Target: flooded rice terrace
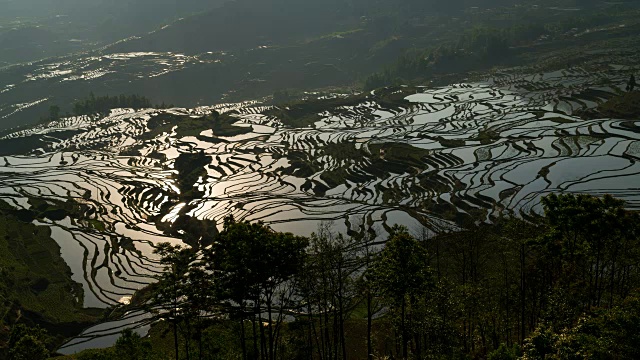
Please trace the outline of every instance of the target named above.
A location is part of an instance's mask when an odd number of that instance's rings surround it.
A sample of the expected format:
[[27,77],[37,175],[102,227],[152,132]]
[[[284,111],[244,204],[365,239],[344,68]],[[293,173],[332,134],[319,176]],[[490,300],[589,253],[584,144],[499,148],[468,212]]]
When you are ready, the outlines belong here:
[[[85,307],[103,307],[127,301],[134,291],[148,284],[160,267],[152,253],[155,242],[182,242],[161,233],[154,222],[172,223],[181,214],[221,222],[230,213],[237,219],[265,222],[276,230],[309,235],[321,221],[333,221],[336,232],[361,231],[362,222],[383,240],[394,223],[436,232],[456,227],[456,222],[467,214],[489,218],[507,211],[525,212],[540,211],[540,197],[553,192],[585,192],[597,195],[608,193],[625,200],[630,208],[640,207],[640,146],[639,121],[608,119],[583,120],[574,115],[577,110],[589,108],[624,88],[626,69],[613,66],[607,72],[591,73],[577,68],[545,74],[497,74],[483,82],[453,85],[440,88],[399,88],[405,100],[390,105],[374,92],[353,104],[324,108],[312,123],[292,127],[270,107],[254,102],[188,109],[142,110],[115,109],[106,117],[74,117],[7,135],[37,144],[26,154],[0,157],[0,198],[18,208],[29,208],[29,198],[60,200],[74,199],[88,207],[86,217],[104,224],[105,228],[90,227],[79,219],[39,220],[50,226],[76,281],[84,285]],[[234,136],[220,136],[211,128],[184,135],[179,121],[157,129],[157,119],[198,119],[215,111],[238,119],[233,126],[245,129]],[[192,183],[196,197],[182,197],[175,163],[180,155],[189,153],[210,158],[205,174]],[[101,326],[62,350],[70,353],[82,348],[92,336],[117,331],[116,327]]]
[[[36,118],[52,104],[69,104],[92,90],[110,92],[129,91],[134,88],[146,90],[145,94],[168,84],[160,82],[155,82],[158,78],[177,74],[192,71],[197,68],[200,72],[204,68],[214,67],[231,56],[223,52],[209,52],[195,55],[167,52],[143,52],[107,53],[109,46],[75,56],[45,59],[37,61],[13,65],[0,68],[0,118],[3,126],[16,126],[26,122],[30,116]],[[130,40],[126,39],[112,45]]]

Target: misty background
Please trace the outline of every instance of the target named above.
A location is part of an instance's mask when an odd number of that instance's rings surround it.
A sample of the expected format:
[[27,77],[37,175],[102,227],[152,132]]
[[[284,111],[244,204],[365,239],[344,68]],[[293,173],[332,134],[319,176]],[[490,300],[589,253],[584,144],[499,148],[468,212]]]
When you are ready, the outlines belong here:
[[142,94],[156,104],[164,103],[187,107],[271,96],[283,101],[304,91],[323,89],[358,91],[399,83],[414,84],[444,83],[464,77],[469,72],[519,64],[541,64],[541,59],[556,51],[565,51],[557,60],[565,67],[572,53],[582,54],[586,47],[639,33],[638,0],[629,0],[612,3],[599,0],[482,0],[453,0],[444,2],[432,0],[183,0],[0,0],[0,129],[36,123],[47,117],[49,106],[61,107],[61,114],[73,114],[73,103],[90,95]]

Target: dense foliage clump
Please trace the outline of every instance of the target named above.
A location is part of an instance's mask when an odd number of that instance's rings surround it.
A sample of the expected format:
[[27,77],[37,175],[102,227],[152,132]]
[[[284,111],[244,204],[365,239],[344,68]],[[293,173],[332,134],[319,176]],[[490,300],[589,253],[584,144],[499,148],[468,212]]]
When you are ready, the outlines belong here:
[[[334,233],[327,223],[308,239],[276,232],[263,225],[227,219],[223,230],[210,247],[195,249],[161,245],[158,250],[167,269],[151,290],[150,304],[164,321],[153,327],[150,338],[138,344],[136,351],[155,351],[157,358],[201,359],[371,359],[386,356],[402,359],[511,359],[636,358],[639,354],[640,321],[638,287],[640,283],[640,215],[624,209],[624,202],[609,196],[568,195],[551,195],[543,199],[545,214],[526,221],[508,217],[489,224],[472,225],[461,231],[432,235],[425,230],[414,233],[403,227],[390,228],[384,245],[374,244],[375,235],[367,232],[351,237]],[[101,353],[108,360],[120,345]]]
[[85,115],[97,113],[104,113],[116,108],[131,108],[136,109],[149,108],[153,107],[151,101],[146,97],[134,94],[129,96],[122,94],[118,96],[95,96],[92,92],[88,98],[75,102],[73,106],[73,111],[75,115]]
[[[51,237],[51,229],[47,226],[38,226],[33,224],[34,220],[61,219],[71,214],[83,213],[82,207],[74,202],[47,202],[30,199],[31,208],[27,210],[17,210],[0,200],[0,359],[8,355],[7,351],[22,352],[19,349],[41,352],[55,350],[55,345],[65,337],[80,331],[100,318],[103,311],[96,309],[82,309],[83,289],[81,285],[73,281],[71,271],[60,255],[60,247]],[[25,329],[16,327],[15,323],[33,326],[40,325],[52,331],[51,337],[40,330],[21,341]],[[14,357],[18,359],[31,359],[35,357]],[[91,227],[91,219],[85,219]],[[93,226],[100,226],[95,221]]]

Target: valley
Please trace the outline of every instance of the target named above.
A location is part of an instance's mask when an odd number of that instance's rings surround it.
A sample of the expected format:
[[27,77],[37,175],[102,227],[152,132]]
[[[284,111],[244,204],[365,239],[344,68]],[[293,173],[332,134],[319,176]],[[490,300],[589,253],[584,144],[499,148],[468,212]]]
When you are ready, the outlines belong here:
[[[356,232],[362,222],[380,240],[386,238],[391,225],[400,224],[416,231],[422,228],[434,233],[452,230],[476,218],[492,219],[511,212],[527,217],[539,212],[540,197],[554,192],[613,194],[635,209],[640,205],[636,184],[640,143],[637,121],[611,118],[582,119],[575,114],[590,109],[623,92],[628,67],[603,64],[599,73],[577,68],[542,74],[523,74],[507,69],[480,82],[454,84],[442,87],[393,87],[355,95],[331,94],[280,107],[255,102],[233,103],[207,107],[139,110],[115,109],[106,117],[87,116],[66,118],[4,136],[0,143],[17,140],[31,144],[23,154],[3,155],[0,176],[0,198],[17,209],[30,209],[30,197],[46,201],[74,201],[84,206],[82,216],[38,220],[35,224],[48,226],[73,274],[73,280],[83,285],[84,307],[100,308],[126,302],[135,292],[151,282],[159,268],[152,249],[159,242],[181,243],[179,229],[170,229],[182,217],[213,221],[219,228],[228,213],[241,220],[262,221],[276,230],[308,235],[322,222],[332,222],[337,232]],[[178,163],[186,161],[201,164],[194,176]],[[301,123],[290,120],[310,118]]]
[[[228,217],[311,238],[324,227],[354,239],[371,239],[373,247],[381,250],[401,225],[421,241],[511,219],[538,222],[546,213],[542,198],[554,194],[614,195],[632,212],[640,209],[640,127],[638,90],[626,89],[631,75],[638,74],[640,11],[635,3],[590,1],[575,9],[571,3],[497,1],[491,7],[416,1],[332,1],[326,4],[301,4],[288,0],[259,3],[252,0],[206,3],[194,0],[177,12],[169,0],[160,4],[156,18],[134,15],[150,4],[129,5],[136,21],[107,11],[97,24],[68,22],[39,13],[37,20],[0,16],[0,50],[28,49],[0,57],[0,235],[5,257],[0,257],[0,316],[0,357],[12,323],[39,324],[52,333],[58,354],[71,355],[84,350],[111,347],[126,327],[144,336],[159,329],[142,305],[165,267],[156,249],[161,243],[201,250],[216,242]],[[68,46],[34,47],[33,36],[50,45],[58,43],[47,30],[71,36],[71,28],[88,36]],[[67,3],[69,11],[85,21],[80,4]],[[124,25],[112,32],[100,30],[120,22]],[[26,31],[24,44],[12,31]],[[130,105],[111,109],[105,103]],[[14,2],[11,11],[26,11]]]

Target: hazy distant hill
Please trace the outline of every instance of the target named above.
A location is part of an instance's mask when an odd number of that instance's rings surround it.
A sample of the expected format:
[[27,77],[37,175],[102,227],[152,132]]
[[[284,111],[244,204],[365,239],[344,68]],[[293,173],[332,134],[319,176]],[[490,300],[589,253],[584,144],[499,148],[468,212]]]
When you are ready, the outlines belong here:
[[54,32],[38,27],[31,27],[8,29],[0,33],[0,62],[11,63],[31,59],[38,59],[47,56],[61,55],[70,50],[75,44],[69,41],[62,42],[62,37]]
[[[86,21],[85,27],[68,25],[62,33],[54,26],[25,30],[21,40],[14,34],[3,39],[2,34],[12,30],[0,29],[0,47],[13,50],[0,52],[0,57],[18,56],[20,44],[25,50],[47,52],[44,48],[33,46],[38,41],[52,46],[49,53],[71,48],[96,47],[106,43],[91,39],[92,34],[117,39],[117,33],[139,34],[134,38],[84,54],[0,69],[0,129],[32,122],[48,114],[48,107],[55,104],[62,108],[62,112],[71,111],[71,104],[92,92],[98,96],[135,93],[143,94],[155,103],[164,102],[188,107],[221,102],[260,98],[279,92],[294,94],[302,91],[340,87],[344,90],[382,87],[391,84],[409,83],[422,84],[459,81],[469,72],[498,67],[533,64],[545,60],[550,68],[577,62],[574,55],[557,57],[553,52],[575,47],[575,54],[584,53],[583,47],[634,47],[640,17],[633,7],[611,4],[598,0],[571,1],[529,0],[452,0],[445,3],[429,0],[236,0],[213,9],[190,15],[178,16],[169,10],[176,3],[166,0],[150,6],[149,0],[112,0],[113,6],[100,5],[105,11],[72,18]],[[593,10],[575,10],[575,6],[596,2],[600,8]],[[146,14],[134,22],[136,10]],[[127,24],[142,31],[124,30]],[[193,0],[194,9],[203,3]],[[67,16],[54,20],[65,23]],[[140,25],[146,18],[151,25]],[[129,3],[133,10],[123,11]]]
[[[338,35],[342,31],[360,29],[366,24],[378,20],[375,26],[383,30],[396,28],[413,18],[438,15],[452,15],[479,1],[453,0],[444,5],[440,2],[432,0],[327,0],[323,1],[309,0],[237,0],[228,2],[219,8],[186,18],[166,28],[115,48],[118,51],[175,51],[193,53],[208,51],[245,49],[263,45],[282,45],[294,42],[307,41],[323,35]],[[502,0],[496,0],[482,3],[487,5],[504,2]]]
[[226,3],[222,7],[185,19],[136,41],[132,41],[122,45],[118,50],[132,50],[175,51],[194,53],[216,50],[244,49],[261,45],[278,44],[289,41],[300,40],[349,27],[359,19],[353,14],[346,12],[345,1],[341,0],[311,1],[307,0],[240,0]]
[[210,9],[223,1],[216,0],[0,0],[1,7],[0,18],[31,17],[42,17],[60,15],[66,15],[73,16],[86,15],[94,19],[102,17],[108,14],[115,14],[120,13],[128,16],[133,15],[143,16],[147,14],[151,16],[165,15],[173,13],[182,13]]
[[583,6],[603,2],[599,0],[561,0],[555,1],[543,0],[539,1],[525,0],[520,1],[508,0],[452,0],[446,1],[422,0],[236,0],[227,2],[221,7],[192,16],[175,23],[171,26],[115,47],[113,51],[173,51],[191,53],[211,51],[246,49],[264,45],[278,45],[309,40],[321,35],[336,33],[346,30],[361,29],[364,22],[375,26],[378,30],[394,32],[410,23],[426,23],[428,18],[439,16],[454,18],[470,10],[476,11],[503,6],[512,6],[516,4],[538,4],[546,6],[564,6],[568,7]]
[[45,57],[63,55],[76,50],[85,50],[135,35],[143,35],[163,25],[184,16],[188,16],[217,7],[226,0],[95,0],[91,1],[69,0],[0,0],[0,64],[35,60]]

